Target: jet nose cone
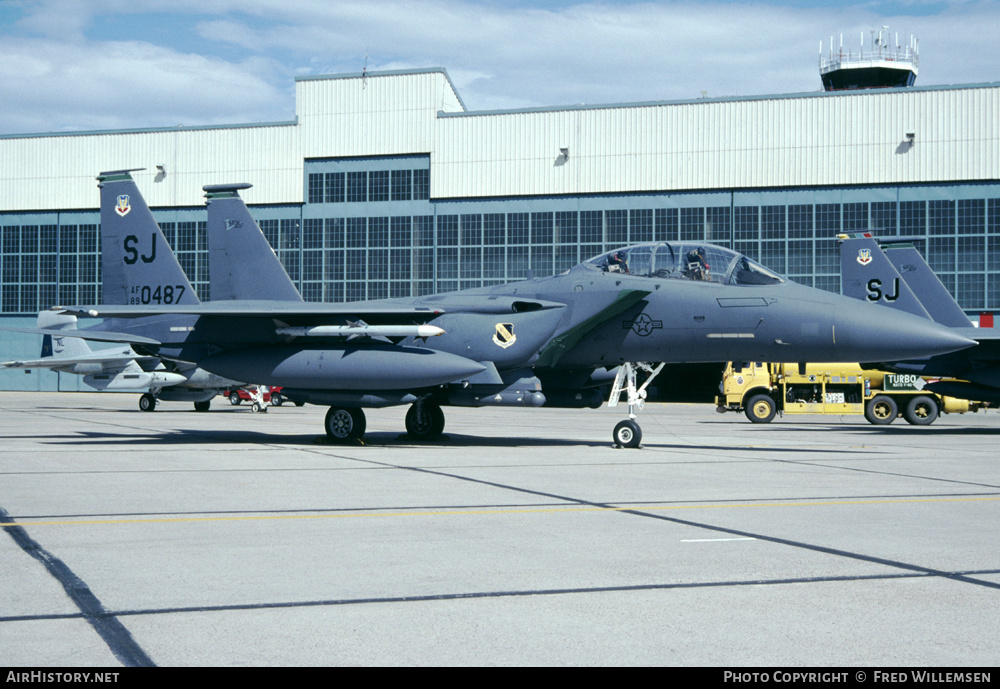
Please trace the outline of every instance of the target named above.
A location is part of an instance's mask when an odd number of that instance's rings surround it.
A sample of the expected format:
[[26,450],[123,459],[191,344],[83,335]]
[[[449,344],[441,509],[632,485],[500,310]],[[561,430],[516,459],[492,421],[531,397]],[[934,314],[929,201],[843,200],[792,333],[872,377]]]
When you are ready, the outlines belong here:
[[935,322],[882,306],[867,308],[861,303],[853,315],[839,317],[835,332],[836,349],[857,350],[859,355],[851,359],[862,361],[892,361],[921,358],[952,352],[976,345],[976,341],[959,334]]

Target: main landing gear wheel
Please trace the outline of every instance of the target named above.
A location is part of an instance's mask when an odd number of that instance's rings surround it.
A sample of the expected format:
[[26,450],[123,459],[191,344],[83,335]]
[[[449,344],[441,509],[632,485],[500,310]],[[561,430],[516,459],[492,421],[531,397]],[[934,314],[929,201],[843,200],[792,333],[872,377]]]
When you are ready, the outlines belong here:
[[903,413],[905,420],[909,423],[915,425],[929,425],[935,421],[939,413],[939,408],[935,399],[931,397],[921,395],[915,397],[909,401]]
[[200,412],[205,412],[209,411],[210,407],[210,400],[205,400],[207,401],[194,402],[194,407],[195,411]]
[[630,448],[635,448],[639,447],[642,436],[641,428],[633,419],[628,419],[620,422],[616,425],[613,434],[613,439],[616,446]]
[[366,428],[366,418],[362,409],[358,408],[344,408],[330,407],[325,419],[325,427],[327,435],[331,440],[337,443],[346,443],[355,439],[361,439],[364,435]]
[[442,435],[445,423],[444,414],[439,405],[432,402],[417,402],[410,407],[406,414],[405,423],[407,434],[412,438],[418,440],[428,440],[438,438]]
[[156,406],[156,399],[151,393],[145,393],[140,397],[139,404],[140,410],[148,412],[154,411]]
[[776,406],[774,400],[769,396],[764,394],[760,394],[752,397],[745,406],[745,413],[749,420],[754,423],[768,423],[773,420],[776,413]]
[[234,406],[240,405],[241,399],[238,393],[234,391],[230,393],[229,397],[230,403]]
[[869,422],[876,425],[885,425],[890,424],[894,421],[898,414],[898,408],[895,401],[892,398],[885,395],[877,395],[866,404],[865,415]]

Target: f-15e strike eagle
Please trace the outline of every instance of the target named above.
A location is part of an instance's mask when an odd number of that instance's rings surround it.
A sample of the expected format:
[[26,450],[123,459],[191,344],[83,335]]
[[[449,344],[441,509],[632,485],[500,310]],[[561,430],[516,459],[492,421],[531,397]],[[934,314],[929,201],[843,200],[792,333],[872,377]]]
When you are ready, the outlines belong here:
[[[430,296],[340,303],[307,303],[285,289],[271,294],[257,262],[274,254],[237,192],[248,185],[208,186],[211,302],[188,303],[185,289],[164,277],[159,268],[168,249],[158,227],[143,224],[127,210],[141,196],[128,170],[100,174],[101,195],[115,198],[117,211],[101,223],[104,280],[127,280],[130,304],[56,307],[60,311],[107,320],[77,333],[131,344],[138,354],[191,363],[220,376],[281,387],[291,401],[328,405],[325,432],[335,443],[362,439],[366,425],[365,408],[409,404],[405,429],[418,440],[439,437],[444,427],[443,406],[599,407],[603,397],[599,389],[613,380],[609,404],[616,404],[625,393],[630,416],[615,427],[612,440],[619,446],[638,447],[642,435],[634,416],[645,398],[645,387],[665,363],[714,362],[731,360],[848,362],[911,358],[958,350],[974,342],[927,320],[793,283],[733,250],[702,243],[657,242],[613,250],[555,276]],[[254,281],[260,288],[255,298],[214,300],[222,278]],[[639,371],[650,373],[644,385],[636,386]]]

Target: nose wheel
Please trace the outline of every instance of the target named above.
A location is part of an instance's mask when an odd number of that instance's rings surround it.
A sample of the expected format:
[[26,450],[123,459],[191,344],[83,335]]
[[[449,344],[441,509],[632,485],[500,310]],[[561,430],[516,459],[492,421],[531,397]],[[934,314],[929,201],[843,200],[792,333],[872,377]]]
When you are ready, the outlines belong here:
[[615,427],[613,434],[613,438],[616,446],[627,448],[638,448],[640,444],[642,436],[641,427],[632,419],[627,419],[618,423]]
[[[665,363],[658,364],[639,362],[634,363],[626,362],[620,366],[614,382],[608,403],[608,407],[616,407],[621,401],[621,395],[625,393],[629,418],[618,423],[615,427],[613,433],[613,441],[616,447],[633,448],[639,448],[642,436],[641,428],[635,420],[636,411],[640,411],[644,406],[647,394],[646,389],[664,367]],[[648,376],[641,386],[637,386],[637,374],[640,370],[646,372]]]

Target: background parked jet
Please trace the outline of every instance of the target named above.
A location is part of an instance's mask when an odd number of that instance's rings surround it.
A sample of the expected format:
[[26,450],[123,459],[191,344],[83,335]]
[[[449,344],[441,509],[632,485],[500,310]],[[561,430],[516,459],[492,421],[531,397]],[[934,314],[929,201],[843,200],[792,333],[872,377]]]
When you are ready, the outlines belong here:
[[[207,411],[213,398],[223,389],[244,384],[208,372],[189,362],[164,360],[157,356],[141,355],[128,345],[93,351],[79,335],[94,339],[90,331],[77,331],[76,315],[44,311],[39,313],[36,332],[44,333],[40,359],[0,363],[3,367],[29,369],[44,368],[83,375],[85,384],[100,390],[125,391],[144,391],[139,400],[140,409],[153,412],[158,400],[193,402],[196,411]],[[115,258],[103,261],[103,300],[106,305],[148,303],[199,304],[199,299],[171,250],[128,171],[104,173],[100,175],[102,228],[109,227],[108,232],[102,232],[102,251]]]
[[196,411],[207,411],[216,391],[205,386],[217,382],[220,378],[192,366],[184,367],[172,362],[163,363],[158,357],[140,355],[127,345],[92,351],[84,339],[75,336],[77,323],[76,316],[48,311],[39,312],[37,325],[39,329],[62,329],[63,335],[44,334],[40,359],[0,362],[0,367],[20,369],[49,369],[83,376],[85,384],[99,390],[123,391],[146,391],[140,398],[140,410],[153,411],[157,397],[172,401],[192,401]]
[[914,313],[951,327],[953,332],[977,341],[977,346],[950,353],[917,360],[909,359],[897,360],[877,359],[878,368],[927,376],[960,379],[930,382],[926,387],[936,393],[974,401],[1000,403],[1000,333],[992,328],[983,329],[975,327],[920,254],[910,240],[893,238],[878,240],[869,233],[842,236],[840,247],[843,290],[845,295],[868,302]]
[[[191,304],[172,303],[73,307],[72,312],[112,318],[103,328],[142,337],[135,345],[136,352],[192,362],[215,374],[282,386],[291,400],[329,405],[325,430],[337,442],[363,437],[366,423],[362,408],[411,403],[406,429],[417,438],[439,436],[445,424],[441,406],[598,406],[595,374],[620,367],[611,398],[626,393],[630,418],[617,425],[613,438],[620,445],[637,446],[641,435],[633,415],[644,399],[635,377],[636,370],[658,371],[652,362],[705,362],[732,360],[851,361],[922,356],[966,347],[973,342],[929,321],[876,306],[860,307],[843,297],[792,283],[734,251],[709,245],[661,242],[618,250],[592,259],[558,276],[427,297],[332,304],[257,299]],[[155,255],[125,238],[112,217],[101,244],[108,256],[117,250],[122,262]],[[248,215],[232,219],[249,228]],[[149,284],[150,294],[165,285]]]

